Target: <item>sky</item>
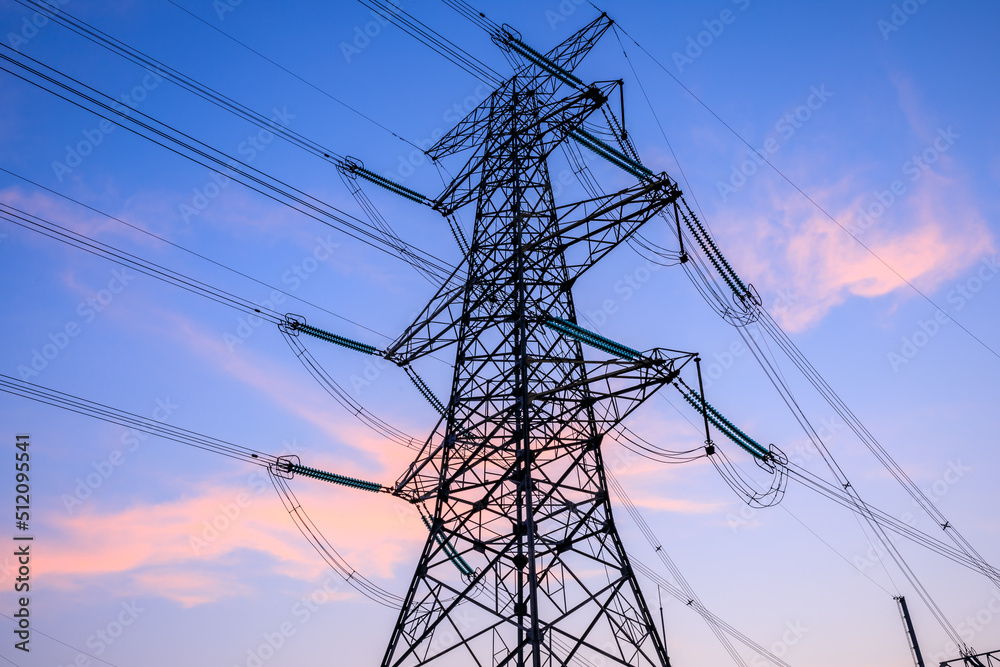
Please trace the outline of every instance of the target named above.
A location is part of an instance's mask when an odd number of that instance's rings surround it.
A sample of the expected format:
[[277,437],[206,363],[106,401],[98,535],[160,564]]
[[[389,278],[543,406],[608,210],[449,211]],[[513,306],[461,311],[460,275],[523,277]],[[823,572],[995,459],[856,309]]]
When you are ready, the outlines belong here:
[[[602,7],[625,32],[607,35],[575,72],[585,81],[623,80],[626,127],[645,165],[676,178],[731,263],[797,345],[905,471],[988,561],[1000,564],[1000,521],[997,516],[999,334],[1000,130],[994,118],[1000,95],[991,64],[1000,63],[996,3],[923,1],[814,3],[722,1],[608,3]],[[260,468],[10,395],[0,394],[0,436],[8,453],[4,498],[15,505],[15,436],[31,435],[31,652],[14,649],[14,556],[0,557],[1,659],[19,665],[252,665],[373,664],[381,660],[396,614],[349,589],[299,534]],[[299,455],[305,464],[391,485],[413,453],[381,440],[328,398],[303,369],[274,326],[0,220],[1,373],[266,452]],[[379,347],[403,330],[434,292],[409,266],[7,73],[0,71],[0,200],[256,302],[269,302],[272,284],[290,294],[275,310],[303,315],[312,324]],[[356,2],[266,4],[255,0],[60,1],[66,12],[371,170],[433,197],[442,189],[441,176],[412,145],[427,146],[489,95],[490,88]],[[887,667],[912,664],[894,596],[905,594],[928,662],[959,657],[905,578],[870,543],[855,515],[792,482],[780,506],[748,508],[705,461],[676,466],[655,465],[609,442],[604,452],[610,466],[707,608],[791,664]],[[707,307],[681,269],[655,267],[623,245],[578,282],[573,293],[582,322],[631,347],[697,351],[703,359],[708,400],[760,442],[774,443],[811,472],[830,475],[737,332]],[[3,44],[349,213],[363,215],[330,163],[278,139],[263,140],[254,126],[8,0],[0,0],[0,34]],[[296,478],[292,489],[344,559],[382,587],[403,594],[426,534],[417,516],[398,500]],[[779,355],[780,371],[864,500],[930,533],[943,535],[794,369]],[[1000,649],[1000,591],[976,573],[900,539],[896,543],[946,616],[978,651]],[[407,432],[426,438],[436,417],[401,370],[340,348],[309,344],[328,372],[368,409]],[[543,53],[598,16],[591,3],[482,1],[477,8]],[[365,191],[402,237],[448,261],[459,260],[447,226],[428,209],[373,187]],[[664,593],[666,640],[673,664],[723,664],[728,659],[700,617]],[[670,450],[696,447],[704,437],[676,395],[663,393],[636,411],[628,426]],[[442,3],[402,3],[406,9],[506,76],[510,66],[488,36]],[[649,565],[659,562],[623,510],[616,521],[629,552]],[[418,369],[439,396],[449,391],[449,360],[427,359]],[[244,277],[101,216],[95,208],[241,272]],[[565,163],[550,164],[561,201],[580,196]],[[609,189],[628,187],[630,177],[595,159],[592,172]],[[742,468],[762,479],[749,459],[728,442],[719,443]],[[647,599],[660,615],[657,585],[640,578]],[[661,223],[650,223],[650,237],[675,243]]]

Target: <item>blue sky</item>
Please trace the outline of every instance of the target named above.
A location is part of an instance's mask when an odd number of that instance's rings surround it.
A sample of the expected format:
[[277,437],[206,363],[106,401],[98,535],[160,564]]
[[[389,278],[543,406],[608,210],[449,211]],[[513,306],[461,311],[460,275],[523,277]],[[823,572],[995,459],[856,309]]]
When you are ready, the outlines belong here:
[[[738,273],[755,286],[768,310],[904,469],[990,562],[1000,562],[1000,528],[996,516],[1000,279],[996,262],[1000,171],[995,4],[926,2],[766,3],[725,1],[696,3],[618,3],[601,6],[660,63],[609,33],[576,72],[585,81],[624,79],[627,128],[646,166],[677,178]],[[5,442],[26,431],[33,437],[33,627],[115,665],[252,664],[268,641],[279,645],[264,665],[378,662],[396,615],[345,588],[296,531],[266,478],[248,466],[2,393],[0,415]],[[297,452],[308,464],[391,484],[411,453],[377,438],[331,401],[302,369],[274,326],[248,324],[239,313],[2,221],[0,227],[4,312],[2,373],[268,452]],[[65,11],[376,172],[432,196],[441,191],[441,177],[411,146],[330,98],[336,97],[408,141],[424,146],[487,96],[490,88],[354,3],[283,3],[177,0],[202,23],[171,3],[65,1]],[[345,318],[297,301],[275,306],[339,333],[380,346],[406,326],[434,290],[405,264],[320,224],[126,131],[0,71],[0,167],[141,227]],[[609,444],[608,461],[708,608],[792,664],[903,665],[910,659],[892,595],[907,594],[925,654],[938,660],[947,639],[899,573],[875,554],[854,515],[794,484],[780,507],[749,511],[706,463],[660,467]],[[819,475],[828,473],[737,333],[708,309],[679,268],[654,269],[624,246],[577,283],[577,311],[604,334],[638,349],[661,347],[698,351],[705,361],[710,401],[761,442],[773,442]],[[362,215],[331,164],[279,140],[255,143],[257,128],[103,50],[9,0],[1,1],[0,28],[3,43],[346,211]],[[425,534],[419,520],[385,496],[370,497],[297,479],[293,488],[343,557],[386,589],[403,593]],[[142,235],[1,171],[0,199],[257,302],[269,299],[270,289]],[[901,540],[899,546],[944,611],[980,651],[1000,647],[1000,592],[969,571]],[[429,432],[435,415],[400,371],[343,350],[313,346],[329,372],[375,413],[418,437]],[[921,530],[940,533],[787,362],[781,370],[863,497],[899,518],[912,512]],[[478,8],[543,52],[597,16],[590,3],[485,3]],[[453,263],[458,256],[438,215],[371,187],[368,194],[402,237]],[[727,658],[701,620],[681,603],[664,597],[668,647],[675,664],[718,662]],[[637,411],[630,426],[669,449],[697,446],[701,437],[674,394]],[[487,36],[441,3],[402,5],[505,75],[510,67]],[[72,665],[76,651],[36,633],[30,656],[0,644],[0,655],[22,665]],[[627,546],[645,563],[656,559],[623,511],[616,517]],[[429,359],[419,370],[439,395],[448,392],[450,365]],[[594,160],[593,172],[608,189],[630,185],[629,176]],[[15,610],[9,571],[1,558],[4,614]],[[302,78],[294,77],[214,30],[231,34]],[[781,171],[760,164],[737,134]],[[754,464],[730,446],[731,457],[751,472]],[[669,231],[653,226],[649,235],[667,244]],[[655,607],[657,586],[641,581]]]

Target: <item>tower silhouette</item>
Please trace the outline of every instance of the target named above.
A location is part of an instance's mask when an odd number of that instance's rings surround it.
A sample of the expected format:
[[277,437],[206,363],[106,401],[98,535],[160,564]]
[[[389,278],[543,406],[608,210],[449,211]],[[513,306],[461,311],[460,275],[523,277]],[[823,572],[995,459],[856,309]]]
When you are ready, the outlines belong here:
[[[466,164],[433,205],[445,216],[474,203],[474,228],[464,261],[402,336],[386,349],[386,356],[403,366],[445,347],[455,346],[454,378],[441,423],[396,486],[396,493],[426,508],[429,532],[382,665],[559,665],[568,664],[666,665],[670,663],[614,525],[601,449],[602,438],[657,389],[672,380],[693,355],[665,350],[638,352],[579,327],[571,289],[581,275],[658,213],[669,213],[680,192],[667,175],[656,175],[584,129],[583,123],[606,104],[619,81],[586,85],[571,72],[612,23],[603,15],[547,54],[536,53],[509,32],[499,43],[523,58],[521,68],[427,152],[434,159],[465,152]],[[613,194],[567,204],[555,203],[547,161],[554,148],[571,139],[614,157],[640,177],[638,184]],[[583,343],[603,352],[601,360],[585,357]]]

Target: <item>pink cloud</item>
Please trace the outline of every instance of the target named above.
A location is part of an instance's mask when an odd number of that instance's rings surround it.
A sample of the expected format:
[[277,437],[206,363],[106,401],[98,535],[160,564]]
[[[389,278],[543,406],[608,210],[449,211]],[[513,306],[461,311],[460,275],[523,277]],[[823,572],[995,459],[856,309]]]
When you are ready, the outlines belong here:
[[[996,249],[993,236],[970,195],[958,180],[928,170],[879,216],[866,218],[859,212],[873,201],[869,196],[855,198],[845,205],[829,209],[835,218],[869,248],[870,252],[822,213],[796,195],[784,200],[773,198],[771,204],[780,223],[759,218],[746,227],[744,247],[770,246],[766,262],[747,251],[739,252],[741,266],[750,267],[749,275],[763,295],[772,292],[786,295],[791,303],[779,302],[773,313],[782,325],[792,331],[803,331],[823,319],[832,309],[853,297],[876,298],[899,292],[900,296],[915,296],[907,281],[928,294],[957,278]],[[824,202],[843,200],[843,183],[814,198]]]
[[[125,510],[94,510],[76,517],[55,516],[47,518],[60,538],[36,560],[38,569],[55,588],[72,589],[103,581],[129,595],[156,595],[190,606],[250,593],[251,589],[226,575],[250,554],[265,557],[265,572],[312,582],[323,577],[328,567],[300,533],[268,483],[267,488],[215,483],[197,489],[194,496],[160,503],[135,505]],[[308,514],[345,560],[366,577],[392,578],[395,568],[412,560],[427,534],[417,515],[403,501],[384,495],[365,494],[305,479],[294,480],[291,485]]]
[[160,567],[149,567],[130,573],[126,580],[117,582],[114,586],[122,597],[155,595],[174,601],[186,608],[217,601],[228,597],[252,595],[253,588],[245,582],[229,574],[226,568],[216,568],[210,571],[200,571],[181,569],[170,566]]
[[682,499],[665,497],[659,491],[656,495],[636,494],[630,494],[631,501],[636,507],[653,511],[684,514],[710,514],[720,512],[731,504],[725,501],[715,501],[707,502],[688,499]]
[[837,306],[854,297],[871,299],[894,295],[904,299],[918,296],[907,282],[930,294],[995,252],[995,239],[975,198],[966,184],[952,146],[967,139],[929,118],[917,87],[905,75],[891,74],[891,85],[895,88],[899,112],[914,143],[913,157],[923,157],[923,163],[905,162],[893,181],[865,183],[863,174],[875,165],[848,162],[846,175],[822,188],[808,187],[810,197],[832,215],[836,223],[804,197],[781,186],[780,194],[770,188],[752,209],[739,211],[727,210],[718,227],[725,230],[721,246],[732,255],[741,274],[759,289],[769,309],[786,329],[799,332],[816,324]]
[[[357,450],[378,463],[383,482],[392,480],[405,469],[412,459],[414,452],[389,442],[359,422],[331,399],[295,360],[291,350],[280,363],[271,358],[258,354],[250,343],[241,344],[235,353],[229,349],[221,332],[206,330],[196,321],[183,314],[158,308],[148,317],[138,318],[136,326],[149,326],[150,332],[158,336],[169,335],[178,345],[190,350],[206,363],[218,369],[244,386],[252,387],[289,414],[320,429],[333,441]],[[426,428],[399,422],[400,428],[409,430],[418,440],[425,434]],[[362,477],[371,476],[372,472],[360,473],[349,469],[337,471]],[[390,368],[385,372],[392,373],[394,369]]]
[[[162,246],[162,242],[139,230],[149,231],[141,217],[123,213],[108,212],[124,220],[138,229],[131,228],[115,220],[30,186],[31,185],[8,187],[0,192],[0,200],[11,206],[68,228],[78,233],[114,244],[114,237],[127,238],[138,244],[151,247]],[[40,242],[48,244],[52,242],[39,236]],[[93,199],[96,195],[84,196],[83,200]],[[100,204],[95,204],[95,208],[101,209]]]

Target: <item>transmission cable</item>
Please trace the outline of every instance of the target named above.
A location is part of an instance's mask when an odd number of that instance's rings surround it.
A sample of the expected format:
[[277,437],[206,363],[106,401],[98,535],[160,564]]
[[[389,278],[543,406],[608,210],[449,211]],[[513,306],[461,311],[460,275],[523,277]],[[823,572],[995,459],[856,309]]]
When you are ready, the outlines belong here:
[[131,223],[93,207],[65,194],[52,189],[0,166],[0,171],[8,174],[70,202],[78,205],[102,216],[191,255],[251,281],[323,312],[388,340],[392,340],[389,336],[343,316],[294,294],[281,289],[190,249],[171,241],[140,226]]
[[391,2],[380,0],[357,0],[364,6],[400,27],[418,41],[447,59],[478,79],[495,87],[501,84],[504,79],[500,74],[459,46]]
[[[71,645],[59,639],[40,630],[32,623],[31,630],[34,632],[78,653],[78,654],[87,656],[97,661],[113,667],[118,667],[117,665],[77,647]],[[19,620],[0,612],[0,616],[9,620],[16,625]]]
[[[141,257],[0,201],[0,219],[129,268],[148,276],[276,325],[285,334],[298,358],[325,390],[339,400],[344,407],[359,416],[363,413],[371,426],[385,436],[407,446],[416,447],[414,438],[376,418],[347,396],[346,392],[322,369],[300,343],[293,342],[288,330],[299,330],[294,321],[298,316],[285,315],[264,306],[248,300]],[[366,327],[362,327],[385,338],[389,337]],[[437,362],[448,363],[439,357],[431,355]],[[142,231],[139,227],[123,222],[127,226]],[[107,215],[92,207],[87,207],[100,214]],[[161,239],[154,234],[149,233],[153,238]],[[353,321],[337,316],[349,323]],[[228,268],[214,261],[217,265]]]
[[469,3],[464,0],[443,0],[443,2],[485,32],[489,34],[495,34],[502,30],[502,26],[488,18],[486,14],[476,9]]
[[[768,333],[814,387],[879,461],[908,493],[915,503],[919,507],[946,532],[958,547],[982,563],[986,561],[960,531],[952,525],[934,503],[895,460],[819,373],[777,323],[769,313],[763,310],[763,316],[759,323]],[[994,583],[1000,586],[1000,580],[994,579]]]
[[[418,251],[414,256],[400,255],[397,248],[387,243],[377,229],[359,219],[313,197],[230,156],[224,154],[172,127],[134,110],[126,113],[73,87],[7,56],[0,52],[0,58],[104,109],[119,120],[115,120],[34,80],[0,65],[0,69],[111,122],[117,122],[126,129],[179,155],[213,170],[222,167],[223,171],[244,177],[230,176],[251,189],[364,243],[409,263],[416,261],[433,271],[442,282],[454,271],[446,262],[424,251]],[[4,45],[0,45],[6,50],[33,62],[113,103],[111,98],[68,76],[59,73],[45,65]],[[189,154],[152,136],[121,122],[122,120],[136,125],[194,154]],[[166,129],[160,129],[132,117],[138,114]],[[192,145],[169,134],[168,130],[192,140]]]
[[358,573],[334,548],[308,515],[289,486],[286,479],[269,470],[271,480],[286,510],[301,533],[327,564],[333,569],[350,585],[369,600],[391,609],[399,609],[403,603],[403,598],[380,587]]
[[0,373],[0,391],[65,410],[167,439],[182,444],[262,467],[277,465],[279,458],[259,450],[242,446],[118,409],[104,404],[5,375]]
[[904,576],[917,593],[943,630],[957,646],[966,647],[957,631],[931,596],[875,517],[868,505],[862,499],[838,464],[788,388],[784,386],[767,359],[763,357],[753,337],[746,335],[741,327],[738,331],[781,396],[814,445],[835,478],[856,506],[858,511]]
[[[900,280],[937,311],[945,312],[940,306],[910,280],[904,276],[845,226],[765,157],[674,75],[627,31],[620,24],[615,25],[662,70],[726,128],[795,190],[814,206],[821,214],[832,222]],[[992,355],[1000,359],[1000,354],[960,322],[952,318],[958,327]],[[591,3],[597,10],[602,11]]]
[[[984,566],[961,550],[938,539],[869,504],[866,509],[881,525],[901,536],[962,566],[983,573],[982,567],[987,567],[986,575],[995,579],[1000,575],[1000,571],[988,565]],[[839,487],[823,479],[801,467],[790,463],[789,468],[790,478],[825,497],[860,515],[862,511],[848,494]]]
[[[826,482],[805,470],[788,463],[790,477],[810,488],[859,514],[866,511],[874,517],[876,521],[897,533],[955,562],[977,570],[975,563],[970,561],[966,555],[942,542],[911,527],[888,514],[867,504],[864,510],[848,495],[835,486]],[[685,603],[690,602],[690,597],[685,597],[684,593],[674,589],[675,595]],[[723,624],[724,629],[733,636],[743,641],[737,633]],[[824,540],[816,536],[843,559],[845,558]],[[707,611],[694,605],[690,605],[703,616]],[[862,572],[875,585],[885,592],[883,588],[866,574]],[[786,508],[787,512],[801,524],[805,525]],[[400,445],[413,447],[408,445],[395,440]]]
[[265,468],[269,471],[272,480],[293,520],[314,547],[324,556],[324,560],[338,571],[348,584],[367,598],[380,604],[398,609],[402,598],[379,587],[360,575],[341,557],[304,512],[283,478],[275,474],[280,467],[281,458],[253,449],[111,407],[100,403],[0,374],[0,391],[96,419],[128,428]]
[[225,95],[172,68],[160,61],[124,43],[60,8],[50,5],[44,0],[16,0],[19,4],[39,12],[71,31],[111,52],[161,76],[218,107],[278,136],[306,151],[323,159],[335,158],[341,160],[345,157],[309,139],[288,127],[253,110]]
[[282,333],[290,348],[309,373],[332,398],[361,422],[386,439],[404,447],[418,451],[422,449],[422,442],[376,416],[365,408],[346,391],[319,363],[297,337],[291,334],[287,329],[283,328]]
[[[313,155],[338,166],[338,170],[347,161],[346,157],[307,138],[283,124],[269,118],[222,94],[184,74],[110,36],[66,12],[51,6],[41,0],[17,0],[20,4],[46,14],[61,25],[111,52],[153,72],[222,109],[271,133]],[[378,228],[387,243],[395,248],[396,253],[406,257],[413,255],[409,247],[379,214]],[[426,277],[428,273],[417,263],[411,262],[418,271]]]
[[[696,602],[701,605],[700,601],[687,581],[680,572],[673,561],[665,552],[662,545],[657,539],[648,525],[634,506],[631,500],[615,476],[611,471],[607,471],[606,475],[609,485],[622,502],[643,535],[663,563],[667,566],[675,580],[680,584],[683,591],[689,601]],[[742,667],[748,667],[746,663],[718,624],[708,617],[704,617],[713,633],[736,664]],[[776,664],[788,667],[786,663],[779,660]]]
[[171,4],[201,23],[258,56],[284,72],[374,125],[400,140],[419,150],[423,150],[413,142],[394,132],[386,126],[352,106],[344,102],[327,91],[319,87],[256,50],[249,45],[201,18],[173,0],[166,0]]
[[[918,593],[928,605],[938,621],[942,626],[956,642],[961,645],[956,633],[954,631],[950,624],[937,607],[937,606],[930,598],[929,594],[923,588],[916,576],[902,558],[902,556],[892,545],[889,537],[882,532],[881,527],[874,522],[869,517],[870,527],[878,535],[880,540],[886,548],[887,550],[913,586],[917,589]],[[853,414],[854,413],[850,413],[850,417],[845,417],[845,420],[852,425],[852,428],[872,451],[876,456],[890,471],[907,490],[918,504],[924,506],[925,511],[934,516],[934,511],[930,502],[923,503],[920,498],[916,497],[916,493],[912,490],[914,486],[909,478],[905,477],[905,473],[894,462],[880,445],[874,444],[876,445],[870,444],[872,439],[867,431],[863,434],[860,431],[864,430],[864,428]],[[768,164],[797,190],[811,202],[825,215],[849,234],[860,244],[888,268],[894,272],[899,277],[916,290],[918,294],[919,294],[933,305],[936,305],[927,296],[915,288],[910,282],[906,280],[896,271],[869,248],[863,244],[863,243],[847,230],[835,219],[821,207],[804,192],[793,183],[782,173],[778,170],[769,161]],[[834,405],[834,401],[830,398],[829,394],[832,394],[832,390],[829,390],[829,386],[822,389],[817,386],[820,392],[835,409],[839,412],[841,412],[841,407],[846,412],[848,412],[845,405],[838,406]],[[981,563],[982,560],[981,556],[971,547],[971,545],[960,536],[954,536],[953,539],[958,543],[961,548],[970,550]],[[656,113],[652,106],[651,102],[646,94],[645,90],[642,86],[640,81],[640,86],[653,114],[661,131],[664,135],[666,141],[666,136],[662,126]],[[831,468],[836,474],[837,470],[834,470],[830,453],[819,443],[816,447],[823,453],[824,457],[827,461],[828,465],[831,465]],[[648,55],[665,71],[670,74],[661,64],[633,38],[622,28],[622,32],[628,36],[641,49]],[[731,131],[736,134],[734,130],[715,114],[695,96],[691,93],[694,98],[696,99],[718,119]],[[778,376],[772,376],[772,380],[776,385],[777,388],[778,383],[786,387],[786,391],[788,391],[783,379],[780,377],[780,371],[778,371]],[[638,82],[638,77],[634,67],[629,59],[627,54],[624,49],[622,44],[623,54],[628,62]],[[791,409],[793,404],[788,401],[795,402],[790,393],[785,398],[787,404],[788,402]],[[817,381],[809,376],[809,373],[803,369],[803,373],[816,385]],[[779,346],[782,342],[778,334],[773,332],[772,333],[772,337],[779,341]],[[966,332],[973,336],[979,342],[989,349],[985,344],[966,329]],[[855,492],[852,492],[852,496],[855,497],[858,503],[862,502]],[[851,488],[844,477],[841,482],[845,484],[845,488]],[[758,352],[756,349],[755,354],[758,358],[758,362],[764,364],[762,358],[758,356]],[[985,563],[982,568],[983,573],[989,575]],[[753,150],[745,140],[737,134],[737,137]],[[772,322],[773,329],[780,331],[780,327],[777,327],[777,324]],[[946,520],[942,525],[946,529],[950,526]],[[803,419],[799,419],[800,423],[805,427],[804,422],[803,424],[804,414],[800,415]],[[819,435],[814,432],[810,434],[811,438]],[[765,319],[770,319],[770,315],[765,313]],[[842,476],[842,471],[840,471],[840,475],[837,475],[839,480]],[[791,354],[788,355],[795,361],[797,360]],[[621,44],[620,38],[618,38],[619,43]],[[767,161],[762,155],[761,158]],[[825,388],[829,393],[824,392]],[[797,403],[794,408],[798,408]],[[742,329],[740,334],[743,335]],[[676,79],[672,74],[672,78]],[[963,546],[962,542],[966,542]],[[676,155],[674,155],[675,159],[676,161]],[[763,310],[762,308],[757,310]],[[772,367],[772,373],[774,368]],[[706,296],[703,292],[704,297]],[[868,438],[865,437],[867,434]],[[781,333],[783,336],[783,331]],[[837,397],[838,401],[839,397]]]
[[43,235],[94,255],[108,260],[221,304],[263,319],[275,325],[282,324],[285,320],[284,316],[271,309],[179,273],[105,243],[95,240],[55,223],[0,202],[0,218],[18,226]]

